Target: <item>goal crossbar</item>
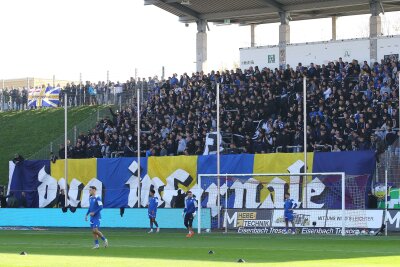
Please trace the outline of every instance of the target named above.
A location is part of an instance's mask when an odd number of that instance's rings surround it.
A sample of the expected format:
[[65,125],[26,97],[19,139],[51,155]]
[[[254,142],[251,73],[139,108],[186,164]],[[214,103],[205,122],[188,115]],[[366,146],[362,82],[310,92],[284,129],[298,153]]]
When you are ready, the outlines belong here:
[[[201,186],[201,182],[203,177],[226,177],[230,176],[243,177],[266,176],[276,176],[274,177],[283,176],[337,176],[341,176],[341,188],[342,192],[341,199],[342,233],[342,236],[345,236],[345,198],[346,200],[345,193],[345,172],[315,172],[310,173],[262,173],[234,174],[230,173],[218,174],[197,174],[197,182],[200,188]],[[198,221],[198,233],[201,234],[201,220],[200,216],[201,212],[201,198],[198,207],[199,211],[199,215],[197,219]],[[220,208],[220,203],[218,203],[218,211]],[[225,208],[225,213],[227,212]],[[218,190],[219,193],[219,187]]]

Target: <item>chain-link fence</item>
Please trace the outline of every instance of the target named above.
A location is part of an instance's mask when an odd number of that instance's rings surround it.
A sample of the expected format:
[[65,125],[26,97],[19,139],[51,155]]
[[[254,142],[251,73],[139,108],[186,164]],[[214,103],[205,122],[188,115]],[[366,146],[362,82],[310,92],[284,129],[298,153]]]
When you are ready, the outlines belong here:
[[383,153],[377,154],[377,159],[376,174],[375,181],[378,183],[385,183],[385,171],[389,172],[387,173],[388,178],[388,182],[391,187],[400,188],[400,140],[397,135],[394,140],[384,140],[386,148]]
[[[109,107],[113,107],[111,105],[109,106],[100,106],[95,113],[92,114],[78,124],[71,127],[67,133],[68,139],[71,145],[76,144],[78,138],[81,133],[87,134],[88,131],[95,127],[96,123],[101,119],[105,117],[110,115]],[[47,145],[35,153],[26,158],[32,160],[37,159],[50,159],[52,151],[57,156],[60,146],[64,144],[64,134],[53,140]]]
[[[136,99],[137,90],[139,90],[142,103],[148,99],[150,95],[154,93],[154,88],[156,84],[153,82],[140,82],[133,84],[124,84],[106,87],[96,87],[89,89],[79,85],[72,88],[63,87],[59,95],[59,106],[64,106],[64,94],[67,93],[68,107],[75,107],[91,105],[114,105],[120,109],[127,105],[134,105],[134,99]],[[35,97],[46,98],[46,94],[42,92],[39,95],[40,90],[45,90],[45,88],[16,89],[0,88],[0,112],[9,111],[15,111],[42,108],[40,107],[29,106],[29,101]]]

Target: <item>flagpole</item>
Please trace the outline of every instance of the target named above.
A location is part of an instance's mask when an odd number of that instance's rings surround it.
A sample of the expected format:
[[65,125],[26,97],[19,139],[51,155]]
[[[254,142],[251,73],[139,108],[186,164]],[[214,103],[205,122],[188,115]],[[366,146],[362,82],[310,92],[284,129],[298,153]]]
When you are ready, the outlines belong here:
[[220,207],[221,209],[220,200],[220,151],[220,142],[221,144],[220,135],[220,98],[219,100],[220,92],[220,85],[221,84],[217,83],[216,88],[217,93],[216,91],[217,117],[217,166],[217,198],[218,218],[218,230],[220,227]]
[[[303,79],[303,139],[304,145],[303,143],[304,149],[303,148],[304,156],[304,173],[307,173],[307,107],[306,109],[307,103],[307,95],[306,80],[306,76],[304,76]],[[305,209],[307,206],[307,176],[303,177],[305,192]]]
[[140,171],[141,166],[141,162],[140,145],[140,96],[139,87],[137,90],[137,151],[138,171],[138,208],[140,208],[141,204],[141,190],[140,186],[141,176],[141,169]]
[[65,93],[64,98],[64,112],[65,110],[64,117],[64,159],[65,157],[64,164],[65,162],[64,166],[65,186],[65,207],[68,206],[68,202],[67,204],[68,198],[68,154],[67,155],[68,149],[68,141],[67,130],[68,132],[67,123],[67,112],[68,108],[67,101],[67,93]]

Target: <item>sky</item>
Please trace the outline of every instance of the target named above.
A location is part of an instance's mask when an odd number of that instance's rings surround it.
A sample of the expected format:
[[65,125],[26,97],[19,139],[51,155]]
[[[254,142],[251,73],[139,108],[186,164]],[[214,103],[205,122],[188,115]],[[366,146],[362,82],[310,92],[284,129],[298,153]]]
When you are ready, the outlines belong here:
[[[195,70],[195,52],[196,24],[191,24],[187,27],[178,21],[177,17],[154,6],[145,6],[141,0],[0,0],[0,79],[22,78],[27,77],[52,78],[54,74],[57,80],[79,80],[80,72],[84,81],[88,80],[93,81],[106,80],[108,70],[111,81],[123,81],[135,76],[136,68],[138,77],[161,76],[162,65],[168,77],[173,73],[191,72]],[[210,30],[207,34],[208,42],[208,67],[212,69],[231,68],[239,63],[239,47],[250,47],[250,27],[233,25],[217,26],[210,23]],[[291,43],[331,40],[331,19],[325,19],[291,22]],[[347,17],[339,17],[337,21],[337,39],[365,37],[369,34],[369,15]],[[256,26],[256,45],[277,45],[279,23]],[[400,12],[392,12],[382,16],[384,34],[400,34]]]

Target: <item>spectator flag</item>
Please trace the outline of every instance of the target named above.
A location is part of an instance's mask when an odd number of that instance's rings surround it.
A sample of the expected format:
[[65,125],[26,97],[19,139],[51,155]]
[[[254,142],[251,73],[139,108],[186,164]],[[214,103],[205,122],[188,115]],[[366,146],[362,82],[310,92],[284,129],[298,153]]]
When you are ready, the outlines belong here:
[[[203,154],[203,155],[207,155],[216,154],[217,152],[217,133],[215,132],[211,132],[213,133],[207,133],[206,138],[205,144],[205,148]],[[222,142],[222,136],[220,133],[220,151],[223,151]]]
[[28,102],[28,107],[58,107],[60,102],[59,97],[60,91],[61,93],[61,88],[59,87],[50,87],[45,88],[32,89],[29,91]]
[[115,86],[114,89],[114,91],[115,89],[114,94],[119,94],[123,92],[123,87],[121,86]]
[[263,119],[259,121],[252,139],[255,140],[259,137],[260,134],[262,129],[263,129],[268,133],[270,130],[268,126],[268,121]]

